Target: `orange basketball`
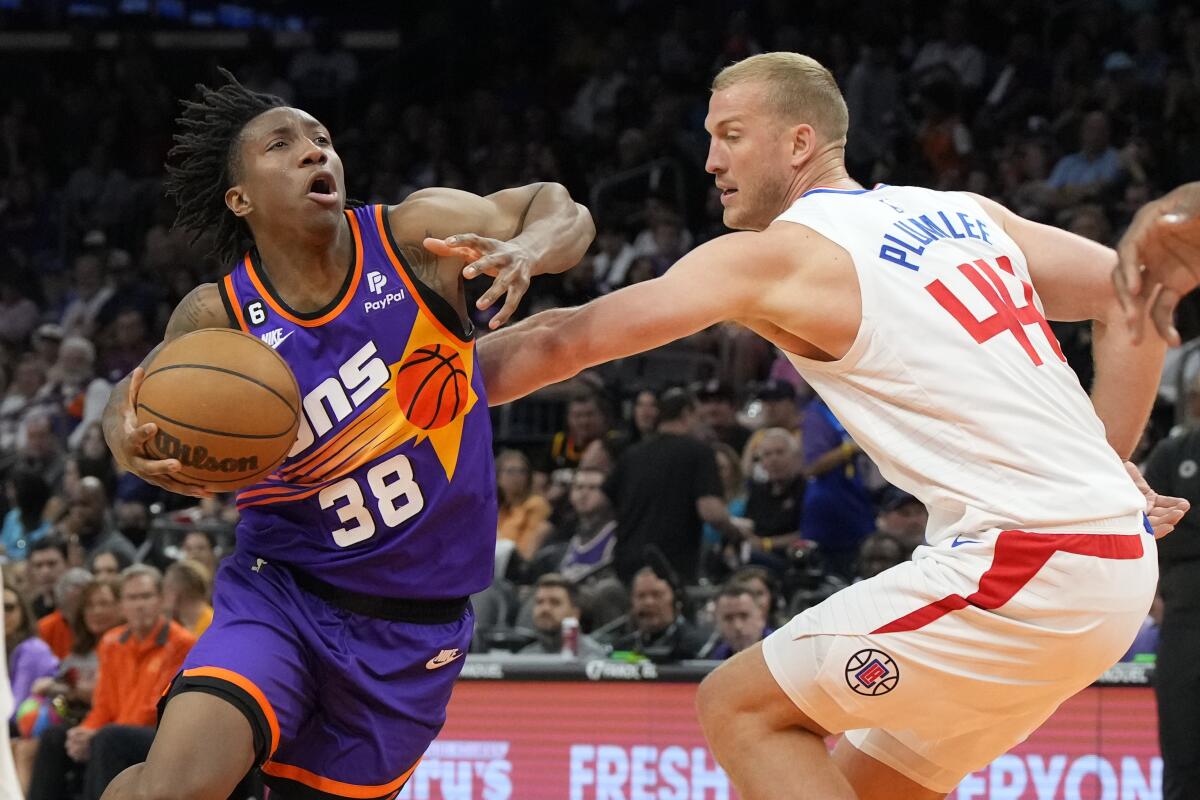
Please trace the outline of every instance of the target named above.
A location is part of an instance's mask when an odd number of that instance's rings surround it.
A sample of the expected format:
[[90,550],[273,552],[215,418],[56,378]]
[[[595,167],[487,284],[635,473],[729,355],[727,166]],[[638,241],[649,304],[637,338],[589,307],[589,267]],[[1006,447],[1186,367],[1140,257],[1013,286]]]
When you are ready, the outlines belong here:
[[406,418],[417,427],[428,430],[443,427],[457,417],[466,406],[468,398],[468,381],[461,357],[455,349],[443,344],[422,346],[411,353],[397,371],[395,386],[396,399]]
[[135,402],[138,424],[155,423],[159,430],[144,446],[150,458],[178,458],[183,468],[172,476],[181,481],[227,491],[247,486],[265,477],[284,459],[295,440],[299,424],[300,394],[296,380],[283,358],[256,337],[230,329],[202,329],[166,343],[146,368],[146,376]]

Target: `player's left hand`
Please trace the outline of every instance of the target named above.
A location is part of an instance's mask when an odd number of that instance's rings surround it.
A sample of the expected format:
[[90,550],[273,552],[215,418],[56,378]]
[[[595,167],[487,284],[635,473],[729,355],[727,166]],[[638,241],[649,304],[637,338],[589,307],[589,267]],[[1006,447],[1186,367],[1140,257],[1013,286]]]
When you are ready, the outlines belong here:
[[492,284],[476,303],[480,310],[490,308],[501,296],[505,296],[504,306],[490,320],[489,327],[494,330],[509,320],[515,312],[535,273],[536,259],[528,249],[516,243],[466,233],[439,239],[430,237],[423,240],[424,248],[441,257],[456,257],[464,259],[463,277],[469,280],[481,275],[489,275],[494,279]]
[[1125,462],[1126,469],[1135,484],[1146,498],[1146,513],[1156,539],[1161,539],[1171,532],[1191,507],[1187,499],[1158,494],[1150,487],[1136,466],[1130,462]]

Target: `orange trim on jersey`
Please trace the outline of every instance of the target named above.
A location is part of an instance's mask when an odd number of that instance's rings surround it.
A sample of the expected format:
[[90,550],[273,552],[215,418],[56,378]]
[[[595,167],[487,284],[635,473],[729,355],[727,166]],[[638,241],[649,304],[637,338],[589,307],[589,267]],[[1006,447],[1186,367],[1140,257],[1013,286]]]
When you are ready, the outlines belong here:
[[353,440],[365,429],[380,421],[382,415],[383,421],[387,422],[386,414],[387,410],[386,405],[391,396],[390,392],[380,398],[362,413],[342,431],[316,448],[306,456],[280,470],[280,476],[289,481],[299,473],[331,457]]
[[322,792],[356,800],[369,800],[389,796],[403,787],[420,762],[420,758],[416,763],[400,776],[394,780],[382,785],[355,785],[323,777],[300,767],[269,761],[262,766],[262,772],[271,776],[291,780]]
[[280,730],[278,720],[273,708],[261,690],[249,679],[237,673],[218,667],[199,667],[182,672],[182,677],[207,677],[222,680],[232,684],[247,693],[259,706],[267,720],[270,730],[271,740],[268,758],[273,755],[279,745],[280,739]]
[[381,204],[375,206],[374,213],[377,231],[382,248],[387,255],[397,273],[405,284],[410,295],[417,304],[419,309],[438,331],[448,338],[450,343],[464,344],[470,346],[469,342],[464,343],[462,338],[448,330],[427,306],[413,283],[398,253],[394,251],[384,223],[383,216],[385,206]]
[[[246,324],[240,302],[235,291],[233,282],[232,273],[225,275],[224,282],[227,296],[241,330],[249,332],[248,326]],[[247,253],[245,260],[249,272],[249,256]]]
[[288,502],[307,498],[317,493],[325,487],[322,485],[306,491],[295,494],[283,495],[277,495],[263,498],[253,499],[251,501],[243,503],[241,497],[238,498],[237,504],[239,508],[242,507],[271,504],[282,502]]
[[353,275],[349,286],[337,306],[319,318],[308,320],[302,319],[282,308],[265,286],[256,273],[247,255],[247,273],[252,283],[264,302],[268,304],[274,312],[289,322],[305,327],[317,327],[333,320],[347,307],[356,293],[362,273],[363,249],[360,230],[357,219],[352,211],[346,211],[354,241],[354,260],[351,268]]

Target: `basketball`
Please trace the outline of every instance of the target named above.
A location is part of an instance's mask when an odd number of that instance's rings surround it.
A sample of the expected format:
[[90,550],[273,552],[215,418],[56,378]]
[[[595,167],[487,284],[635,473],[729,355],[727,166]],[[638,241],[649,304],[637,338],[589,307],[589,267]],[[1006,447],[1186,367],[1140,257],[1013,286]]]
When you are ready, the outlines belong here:
[[441,428],[455,419],[466,406],[468,395],[467,379],[460,354],[444,344],[420,346],[403,363],[397,372],[395,387],[396,398],[405,416],[413,425],[427,430]]
[[268,475],[283,460],[295,440],[299,423],[300,396],[297,381],[282,357],[255,336],[229,329],[205,329],[186,334],[166,344],[150,362],[136,401],[137,424],[156,423],[158,430],[145,446],[148,456],[157,459],[173,458],[181,461],[182,469],[173,476],[179,481],[226,491],[242,488]]

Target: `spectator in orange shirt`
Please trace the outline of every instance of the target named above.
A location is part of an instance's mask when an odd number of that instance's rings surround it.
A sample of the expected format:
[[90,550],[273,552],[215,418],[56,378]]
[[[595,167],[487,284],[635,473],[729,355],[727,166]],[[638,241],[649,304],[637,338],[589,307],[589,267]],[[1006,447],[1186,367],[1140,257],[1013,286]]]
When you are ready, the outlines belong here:
[[551,527],[548,521],[551,511],[550,505],[546,498],[533,492],[531,464],[525,455],[515,450],[504,450],[496,457],[496,469],[499,505],[498,524],[498,535],[500,539],[513,541],[517,550],[525,560],[531,559],[541,545]]
[[67,657],[72,648],[74,637],[69,621],[75,616],[83,588],[93,580],[93,576],[82,568],[71,568],[60,577],[55,588],[56,610],[38,621],[38,634],[50,647],[55,656],[61,660]]
[[63,726],[52,728],[43,735],[34,768],[28,800],[58,800],[67,795],[67,775],[75,765],[85,765],[82,800],[98,800],[109,782],[127,767],[145,760],[153,738],[157,703],[172,677],[177,673],[196,638],[179,624],[165,618],[161,572],[147,565],[132,565],[121,574],[120,603],[127,623],[105,633],[99,648],[99,671],[91,710],[81,724],[68,730]]
[[169,566],[164,576],[164,603],[167,615],[197,637],[201,636],[213,620],[213,609],[210,603],[211,591],[211,578],[206,568],[198,562],[190,559],[183,559]]

